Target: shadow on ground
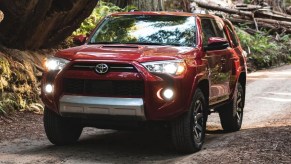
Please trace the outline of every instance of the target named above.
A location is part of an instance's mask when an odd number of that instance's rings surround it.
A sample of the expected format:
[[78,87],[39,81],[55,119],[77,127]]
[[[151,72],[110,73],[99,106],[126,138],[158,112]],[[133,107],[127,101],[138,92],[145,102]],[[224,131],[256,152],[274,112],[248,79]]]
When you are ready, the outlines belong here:
[[208,130],[206,142],[202,151],[189,155],[184,155],[175,152],[171,145],[168,133],[159,131],[133,132],[129,132],[93,129],[92,128],[86,129],[84,134],[77,144],[69,146],[53,146],[45,139],[38,141],[19,141],[19,143],[15,143],[16,150],[8,150],[3,154],[7,156],[3,161],[10,161],[11,157],[13,162],[20,162],[16,160],[29,160],[28,163],[35,163],[39,161],[46,163],[123,163],[185,163],[196,162],[201,163],[203,162],[214,163],[218,161],[226,163],[241,162],[249,162],[250,159],[255,162],[265,162],[278,163],[290,162],[291,150],[291,137],[290,139],[291,126],[280,126],[278,127],[264,127],[248,129],[244,129],[238,132],[230,133],[225,133],[220,130]]

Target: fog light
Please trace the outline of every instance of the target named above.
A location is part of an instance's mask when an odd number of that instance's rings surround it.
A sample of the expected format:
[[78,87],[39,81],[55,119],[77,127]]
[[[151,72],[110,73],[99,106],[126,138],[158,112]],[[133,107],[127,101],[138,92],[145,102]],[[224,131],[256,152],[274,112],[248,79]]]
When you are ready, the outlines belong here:
[[45,87],[45,91],[48,93],[52,93],[53,91],[53,86],[51,84],[47,84]]
[[164,98],[168,99],[172,99],[174,95],[174,91],[171,89],[165,89],[163,93]]

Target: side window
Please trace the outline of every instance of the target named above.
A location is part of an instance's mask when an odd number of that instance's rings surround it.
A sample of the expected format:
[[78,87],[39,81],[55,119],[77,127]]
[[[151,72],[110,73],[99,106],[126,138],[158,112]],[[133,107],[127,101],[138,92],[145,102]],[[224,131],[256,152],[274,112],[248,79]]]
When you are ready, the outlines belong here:
[[203,36],[203,44],[206,45],[209,38],[212,37],[217,37],[226,38],[226,36],[223,28],[224,24],[220,22],[215,21],[214,19],[208,18],[202,18],[201,20]]
[[206,45],[208,40],[210,37],[214,37],[216,36],[212,21],[211,19],[201,19],[202,30],[203,34],[203,44]]
[[237,39],[236,35],[231,25],[232,24],[230,24],[226,21],[225,21],[227,29],[229,32],[231,41],[235,48],[236,47],[240,44],[239,43]]
[[224,23],[223,22],[215,21],[213,22],[216,33],[216,37],[226,38],[225,31],[224,33],[224,29],[223,26],[224,28]]

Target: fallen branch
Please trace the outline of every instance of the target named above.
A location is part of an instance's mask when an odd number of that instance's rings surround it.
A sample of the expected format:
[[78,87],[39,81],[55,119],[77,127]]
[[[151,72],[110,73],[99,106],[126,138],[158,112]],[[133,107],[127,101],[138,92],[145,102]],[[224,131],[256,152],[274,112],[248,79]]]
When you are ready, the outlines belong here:
[[256,17],[265,18],[273,19],[281,21],[287,21],[291,22],[291,16],[288,15],[284,15],[273,13],[273,10],[272,12],[270,11],[259,11],[261,10],[257,11],[255,15]]
[[[291,29],[286,27],[279,26],[279,27],[274,24],[270,24],[265,22],[259,21],[257,21],[258,26],[266,29],[271,30],[275,32],[281,33],[284,32],[287,34],[291,34]],[[228,18],[232,23],[237,24],[242,24],[255,26],[255,23],[253,21],[239,18]]]
[[244,16],[252,17],[252,12],[240,11],[241,10],[232,9],[225,7],[214,5],[212,5],[208,3],[206,3],[200,0],[195,0],[193,1],[197,3],[196,4],[200,7],[212,10],[220,11],[225,12],[231,14],[235,14],[239,15]]
[[281,21],[287,21],[291,22],[291,16],[281,13],[272,11],[269,7],[263,7],[259,9],[255,10],[251,12],[249,11],[245,11],[234,9],[229,9],[231,8],[215,5],[209,4],[201,0],[194,0],[199,7],[211,10],[220,11],[230,14],[236,14],[242,16],[246,16],[250,18],[254,17],[253,16],[253,12],[255,17],[273,19]]
[[236,9],[238,10],[249,11],[253,11],[261,9],[267,10],[271,10],[271,7],[269,6],[264,7],[259,5],[252,5],[242,4],[240,5],[236,5]]
[[279,25],[282,26],[290,26],[291,28],[291,22],[283,21],[279,21],[271,19],[256,18],[257,21],[262,22],[273,24]]

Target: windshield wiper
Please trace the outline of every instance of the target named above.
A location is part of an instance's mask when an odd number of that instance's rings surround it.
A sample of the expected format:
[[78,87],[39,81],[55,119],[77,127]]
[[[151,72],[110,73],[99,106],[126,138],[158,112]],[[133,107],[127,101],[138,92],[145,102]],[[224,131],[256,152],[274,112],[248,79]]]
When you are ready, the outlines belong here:
[[127,43],[123,43],[126,44],[135,44],[148,45],[167,45],[162,43],[158,43],[144,42],[129,42]]
[[145,42],[134,42],[130,43],[123,43],[126,44],[134,44],[149,45],[156,45],[167,46],[171,45],[176,46],[183,46],[181,44],[169,43],[159,43]]
[[123,42],[125,43],[119,42],[89,42],[89,44],[132,44],[147,45],[156,45],[167,46],[171,45],[169,46],[183,46],[183,45],[176,43],[163,43],[147,42]]
[[127,43],[123,43],[126,44],[134,44],[149,45],[155,45],[170,46],[183,46],[183,45],[176,43],[160,43],[146,42],[131,42]]
[[171,43],[167,45],[178,46],[184,46],[184,45],[177,43]]
[[89,42],[89,44],[122,44],[124,43],[116,42]]

